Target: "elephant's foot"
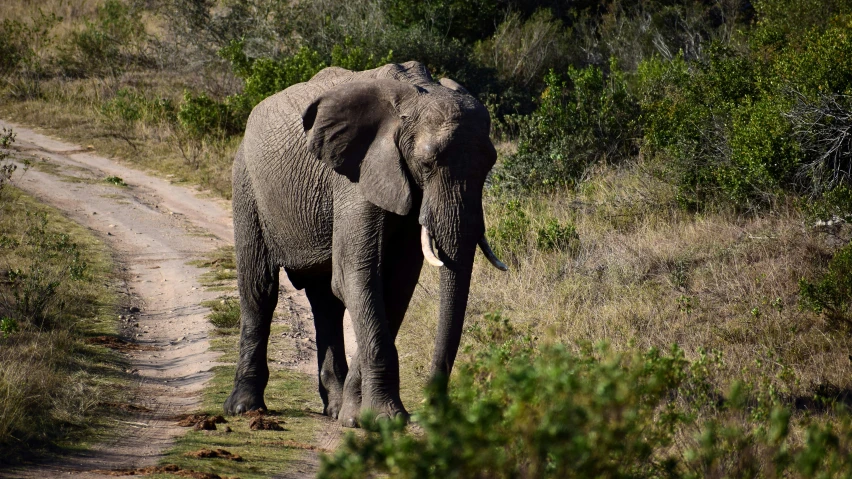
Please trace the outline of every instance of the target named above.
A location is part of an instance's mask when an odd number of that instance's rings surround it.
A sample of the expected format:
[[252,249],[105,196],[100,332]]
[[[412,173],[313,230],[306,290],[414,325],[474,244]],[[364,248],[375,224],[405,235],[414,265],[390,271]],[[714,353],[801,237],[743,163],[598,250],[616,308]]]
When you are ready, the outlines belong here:
[[340,387],[336,392],[330,391],[325,394],[321,394],[324,406],[323,414],[337,420],[343,407],[343,395]]
[[258,392],[253,388],[245,386],[235,385],[234,389],[224,404],[224,409],[225,413],[230,415],[241,414],[260,409],[266,409],[262,391]]
[[339,421],[343,427],[354,428],[360,427],[360,418],[365,414],[373,414],[377,420],[392,420],[402,416],[407,423],[409,415],[403,406],[400,400],[396,399],[381,400],[363,400],[359,397],[349,400],[345,399],[342,408],[340,412]]

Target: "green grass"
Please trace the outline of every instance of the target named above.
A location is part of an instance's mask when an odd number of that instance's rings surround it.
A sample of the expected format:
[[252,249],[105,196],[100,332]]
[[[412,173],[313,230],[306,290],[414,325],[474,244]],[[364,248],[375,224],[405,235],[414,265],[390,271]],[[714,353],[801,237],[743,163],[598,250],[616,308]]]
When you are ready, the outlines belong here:
[[[272,416],[282,424],[284,431],[253,431],[249,429],[249,418],[240,416],[225,417],[229,423],[220,425],[215,432],[189,431],[177,440],[175,447],[168,452],[161,464],[174,464],[182,468],[225,475],[236,475],[243,479],[260,478],[290,470],[294,462],[302,458],[306,452],[303,448],[315,446],[317,439],[316,434],[322,423],[329,420],[318,414],[322,406],[312,377],[301,373],[271,366],[270,380],[265,395],[265,400]],[[222,414],[222,405],[232,389],[238,350],[237,344],[239,337],[236,333],[213,338],[212,349],[223,353],[218,361],[224,364],[213,369],[214,376],[204,390],[201,412],[216,415]],[[203,448],[223,448],[244,458],[241,463],[219,459],[201,459],[186,457],[185,454]],[[270,346],[270,359],[275,358],[281,348],[288,347],[289,342],[277,339],[288,329],[274,324]],[[230,427],[233,432],[223,433],[224,426]],[[152,477],[172,477],[166,475]]]
[[208,316],[209,321],[221,332],[227,334],[227,332],[235,332],[239,326],[240,318],[240,307],[238,299],[230,296],[224,296],[214,300],[203,302],[202,305],[211,309],[211,313]]
[[236,270],[236,261],[234,249],[231,245],[217,249],[209,253],[205,259],[192,261],[188,263],[201,268],[206,268],[210,271],[203,273],[200,279],[200,283],[209,290],[214,291],[233,291],[235,287],[237,275]]
[[[118,289],[111,254],[103,243],[84,228],[66,219],[57,211],[38,202],[16,189],[5,188],[0,203],[0,237],[5,245],[0,249],[0,317],[7,317],[16,323],[17,329],[0,335],[0,443],[4,451],[0,463],[12,463],[62,449],[84,449],[108,432],[122,414],[113,405],[127,401],[129,380],[124,371],[124,361],[117,352],[88,342],[89,337],[117,334]],[[50,326],[36,327],[22,313],[20,300],[14,296],[16,285],[9,280],[8,271],[20,270],[27,275],[33,264],[59,283],[52,294],[36,285],[30,291],[49,297],[39,320]],[[46,254],[32,257],[31,242],[66,233],[86,265],[81,277],[75,280],[61,275],[68,266],[65,257]],[[46,224],[43,230],[33,226],[38,214],[45,214]]]

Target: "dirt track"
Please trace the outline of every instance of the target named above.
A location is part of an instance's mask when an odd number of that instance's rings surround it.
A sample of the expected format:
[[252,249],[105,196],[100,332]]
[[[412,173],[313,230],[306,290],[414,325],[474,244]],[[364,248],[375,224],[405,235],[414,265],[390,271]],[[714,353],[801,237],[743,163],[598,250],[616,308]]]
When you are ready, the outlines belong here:
[[[72,474],[76,477],[102,477],[87,472],[95,469],[134,468],[154,465],[177,436],[186,430],[176,426],[172,418],[178,414],[192,412],[200,403],[199,395],[216,361],[216,355],[208,351],[206,309],[198,304],[217,295],[201,288],[199,277],[204,271],[186,263],[218,247],[234,243],[229,204],[222,200],[204,198],[189,189],[126,167],[88,152],[82,147],[62,142],[0,120],[0,127],[13,127],[17,135],[16,149],[39,162],[45,157],[44,167],[30,168],[15,185],[66,213],[69,218],[89,228],[112,248],[124,273],[128,308],[139,308],[138,312],[124,311],[123,333],[127,338],[151,347],[141,351],[128,351],[128,358],[139,382],[133,405],[145,408],[116,429],[115,436],[91,450],[50,466],[11,471],[11,477],[48,477],[59,473]],[[282,299],[278,306],[290,310],[299,327],[312,339],[313,326],[305,297],[282,277]],[[312,374],[316,372],[315,353],[308,348],[292,361],[290,367]],[[318,440],[326,447],[334,444],[340,435],[333,430],[319,431]],[[128,187],[117,187],[102,180],[109,176],[118,176],[127,183]],[[300,474],[288,477],[310,477],[315,461],[308,460]],[[354,346],[354,336],[348,327],[347,346]]]

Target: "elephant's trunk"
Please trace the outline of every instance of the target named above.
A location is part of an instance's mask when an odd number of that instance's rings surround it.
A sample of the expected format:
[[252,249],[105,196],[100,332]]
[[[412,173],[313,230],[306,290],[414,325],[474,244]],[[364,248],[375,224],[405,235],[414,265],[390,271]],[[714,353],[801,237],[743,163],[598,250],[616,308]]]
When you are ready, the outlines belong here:
[[440,271],[440,308],[438,328],[432,364],[432,377],[448,379],[457,353],[463,328],[471,278],[473,256],[472,252],[458,261],[449,262]]

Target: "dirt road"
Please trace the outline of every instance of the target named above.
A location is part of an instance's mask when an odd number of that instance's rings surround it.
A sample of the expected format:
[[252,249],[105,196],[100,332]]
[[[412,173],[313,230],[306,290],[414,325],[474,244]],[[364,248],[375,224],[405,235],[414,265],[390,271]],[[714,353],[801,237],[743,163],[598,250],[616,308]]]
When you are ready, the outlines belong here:
[[[134,405],[145,409],[119,427],[114,437],[91,450],[45,469],[17,471],[13,477],[41,477],[55,473],[71,473],[78,477],[98,477],[85,471],[119,468],[134,468],[154,465],[177,436],[184,432],[171,418],[178,414],[191,412],[200,405],[199,393],[211,376],[210,369],[216,362],[216,355],[208,351],[208,323],[201,302],[216,296],[200,287],[199,278],[204,271],[186,263],[218,247],[234,244],[230,206],[226,201],[204,197],[190,189],[121,165],[87,151],[81,147],[56,140],[19,126],[0,121],[0,127],[12,127],[17,134],[16,149],[38,163],[17,180],[16,186],[64,212],[73,220],[91,229],[111,247],[124,271],[127,302],[122,328],[125,336],[151,348],[129,352],[129,361],[138,381]],[[291,287],[284,276],[282,306],[298,313],[294,315],[309,338],[313,336],[313,325],[304,295]],[[292,368],[315,374],[315,353],[304,351],[293,364]],[[115,186],[102,180],[111,176],[121,177],[128,186]],[[336,434],[327,434],[323,442],[333,442]],[[355,346],[349,327],[349,346]]]

